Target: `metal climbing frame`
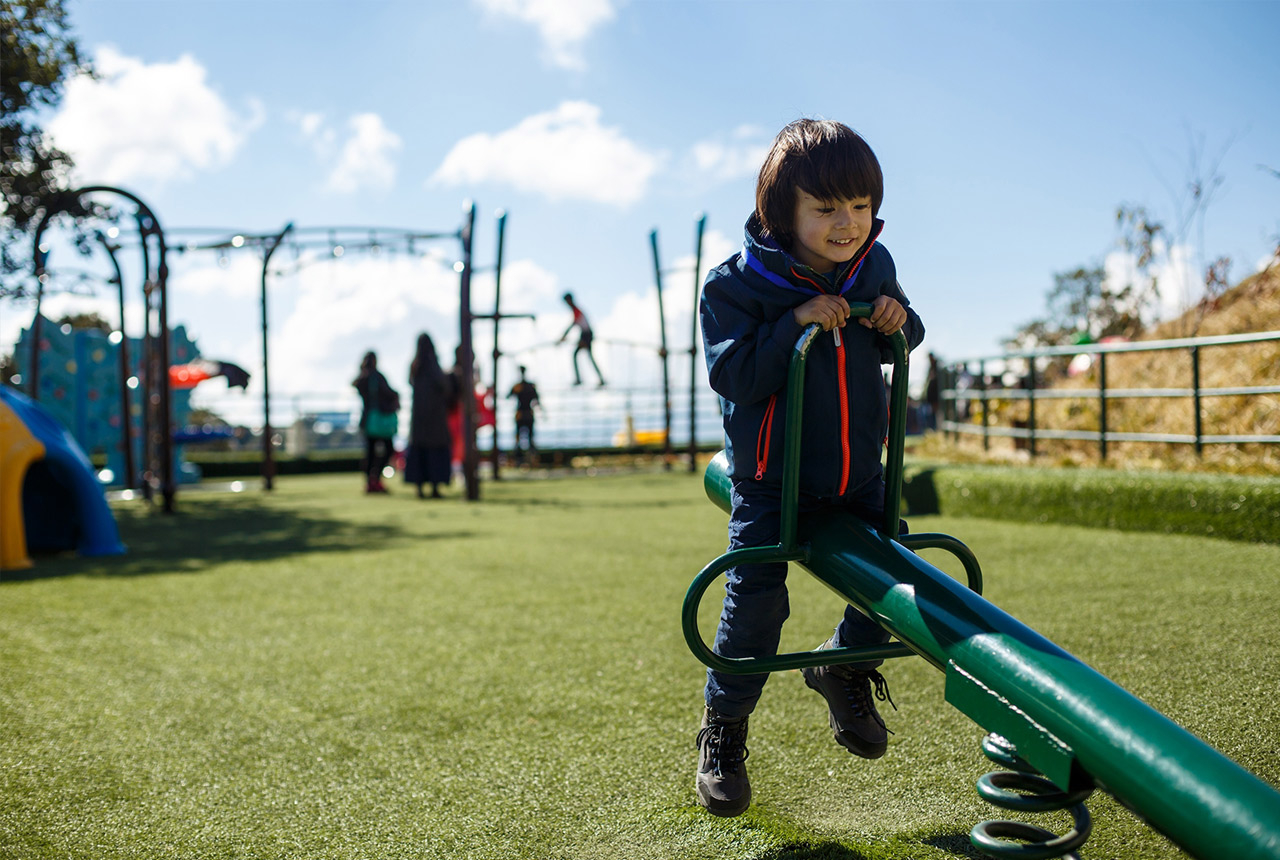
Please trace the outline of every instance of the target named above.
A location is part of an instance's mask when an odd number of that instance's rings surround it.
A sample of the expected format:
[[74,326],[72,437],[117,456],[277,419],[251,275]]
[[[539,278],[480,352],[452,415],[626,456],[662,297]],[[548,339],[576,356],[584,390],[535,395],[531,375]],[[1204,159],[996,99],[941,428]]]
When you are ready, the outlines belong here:
[[[1066,809],[1072,813],[1076,828],[1061,836],[1018,822],[983,822],[973,829],[972,843],[991,856],[1030,858],[1071,857],[1089,835],[1089,818],[1082,801],[1096,786],[1110,794],[1191,855],[1202,860],[1280,860],[1280,793],[1047,639],[981,597],[981,575],[975,558],[959,541],[944,535],[896,536],[901,489],[907,370],[906,338],[896,334],[884,524],[878,530],[840,511],[825,511],[798,519],[799,395],[807,352],[819,330],[813,325],[798,339],[792,359],[783,484],[781,540],[777,546],[736,550],[717,558],[695,577],[684,600],[683,625],[688,647],[706,665],[729,673],[755,673],[917,654],[946,674],[945,700],[992,734],[982,744],[985,755],[1011,769],[979,780],[979,794],[1001,807],[1028,811]],[[697,629],[698,605],[710,582],[739,562],[794,560],[898,639],[883,646],[732,659],[713,654]],[[925,546],[947,549],[962,559],[969,579],[968,588],[914,553]],[[709,465],[704,483],[710,499],[727,512],[730,508],[727,463],[722,453]],[[870,306],[854,305],[854,317],[869,316]]]

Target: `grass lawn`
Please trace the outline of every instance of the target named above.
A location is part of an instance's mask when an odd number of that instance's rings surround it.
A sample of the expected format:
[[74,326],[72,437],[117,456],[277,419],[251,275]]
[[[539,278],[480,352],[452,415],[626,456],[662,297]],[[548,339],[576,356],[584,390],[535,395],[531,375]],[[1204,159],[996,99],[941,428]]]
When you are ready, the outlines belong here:
[[[872,763],[850,756],[830,739],[824,704],[793,671],[772,678],[752,722],[749,766],[757,802],[737,820],[714,819],[694,805],[693,775],[703,673],[682,639],[678,612],[689,581],[725,544],[725,516],[704,497],[699,477],[677,473],[486,483],[483,502],[420,501],[398,484],[391,497],[364,497],[351,475],[282,478],[275,493],[184,493],[176,516],[148,515],[136,502],[116,508],[129,555],[108,559],[47,558],[21,577],[6,572],[0,590],[0,854],[11,859],[218,858],[752,858],[756,860],[870,860],[972,857],[968,828],[997,814],[973,790],[976,778],[992,768],[978,749],[983,731],[943,701],[943,675],[919,659],[902,659],[884,667],[898,710],[885,713],[893,734],[888,756]],[[972,547],[984,567],[989,598],[1277,787],[1280,782],[1280,547],[1198,538],[920,516],[912,529],[952,533]],[[1150,860],[1184,855],[1101,792],[1090,803],[1096,829],[1082,856]],[[828,635],[842,608],[826,588],[797,571],[783,648],[812,649]],[[713,629],[715,587],[704,602],[703,632]],[[1065,814],[1040,821],[1064,830]]]

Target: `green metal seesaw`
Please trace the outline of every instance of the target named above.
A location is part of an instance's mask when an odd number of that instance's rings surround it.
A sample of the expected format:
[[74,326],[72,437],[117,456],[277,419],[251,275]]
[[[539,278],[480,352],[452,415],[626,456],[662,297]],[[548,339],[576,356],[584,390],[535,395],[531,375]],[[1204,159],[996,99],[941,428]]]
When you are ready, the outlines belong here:
[[[686,641],[697,659],[721,672],[749,674],[917,654],[945,673],[945,700],[990,733],[982,743],[984,754],[1012,771],[988,774],[977,782],[980,796],[1002,808],[1031,812],[1068,809],[1076,826],[1063,836],[1016,821],[986,821],[974,827],[970,840],[989,856],[1041,860],[1072,857],[1090,835],[1090,818],[1083,802],[1096,787],[1104,790],[1198,860],[1280,860],[1280,793],[1066,651],[981,597],[981,571],[972,553],[958,539],[936,534],[898,535],[907,394],[908,345],[900,331],[892,339],[895,360],[890,395],[890,430],[886,469],[885,522],[877,530],[848,514],[828,511],[797,517],[800,432],[805,357],[821,328],[813,324],[797,339],[790,365],[779,545],[730,551],[711,562],[694,579],[685,598],[682,620]],[[899,640],[884,645],[746,658],[724,658],[709,649],[698,631],[698,607],[705,591],[725,570],[740,563],[795,561]],[[731,484],[723,451],[708,466],[704,485],[711,500],[728,513]],[[914,553],[920,548],[943,548],[962,560],[968,579],[968,588]],[[854,304],[853,317],[869,317],[871,305]]]

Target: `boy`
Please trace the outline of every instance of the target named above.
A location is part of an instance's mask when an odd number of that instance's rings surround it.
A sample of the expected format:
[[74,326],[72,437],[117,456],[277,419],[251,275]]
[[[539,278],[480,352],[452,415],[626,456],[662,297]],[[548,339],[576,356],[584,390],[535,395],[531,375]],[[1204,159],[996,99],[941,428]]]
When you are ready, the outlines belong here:
[[527,368],[521,364],[518,368],[521,377],[508,394],[508,398],[516,398],[515,423],[516,430],[515,447],[515,458],[517,463],[523,463],[527,455],[532,460],[536,455],[536,445],[534,441],[535,408],[540,406],[536,385],[526,378]]
[[[746,224],[745,249],[711,272],[703,288],[700,313],[710,385],[721,397],[732,486],[729,549],[776,544],[779,539],[787,372],[795,344],[805,327],[816,322],[824,329],[810,349],[805,387],[799,485],[801,514],[837,505],[874,524],[883,521],[884,489],[880,455],[889,420],[880,364],[893,361],[887,336],[902,329],[912,349],[922,341],[925,329],[897,282],[893,260],[877,238],[884,224],[876,216],[883,197],[883,177],[875,154],[860,136],[841,123],[804,119],[789,124],[777,136],[758,176],[755,211]],[[706,707],[698,737],[699,761],[696,785],[699,803],[718,816],[737,816],[746,810],[752,797],[745,768],[747,723],[768,675],[733,675],[707,670]],[[788,611],[785,563],[740,565],[727,571],[726,594],[713,650],[726,657],[773,655]],[[878,759],[887,747],[886,730],[872,699],[889,697],[877,661],[802,670],[806,684],[826,698],[835,740],[858,756]],[[850,605],[825,648],[884,643],[889,634]],[[870,303],[872,315],[849,327],[849,302]]]
[[556,343],[563,343],[575,326],[579,329],[579,339],[573,354],[573,365],[575,377],[574,386],[581,386],[581,377],[578,365],[578,353],[585,351],[598,379],[599,387],[604,387],[606,383],[594,358],[592,350],[593,333],[586,316],[576,304],[573,295],[569,293],[564,293],[563,300],[573,312],[573,318],[569,326]]

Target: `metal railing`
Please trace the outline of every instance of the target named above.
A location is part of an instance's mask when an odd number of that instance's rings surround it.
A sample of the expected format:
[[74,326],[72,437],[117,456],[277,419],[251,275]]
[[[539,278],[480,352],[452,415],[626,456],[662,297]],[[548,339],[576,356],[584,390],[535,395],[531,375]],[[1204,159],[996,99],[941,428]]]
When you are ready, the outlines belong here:
[[[1007,437],[1025,441],[1032,457],[1037,455],[1037,439],[1096,441],[1101,459],[1106,459],[1110,442],[1191,444],[1199,456],[1209,444],[1280,443],[1280,434],[1236,434],[1205,432],[1204,399],[1228,396],[1259,396],[1280,394],[1280,384],[1257,384],[1208,388],[1201,384],[1202,352],[1209,347],[1221,348],[1280,340],[1280,331],[1256,333],[1119,343],[1108,343],[1041,348],[959,360],[940,368],[940,419],[938,427],[956,441],[962,435],[981,435],[984,450],[989,450],[991,437]],[[1172,350],[1188,352],[1190,359],[1189,386],[1174,388],[1108,388],[1108,355]],[[1192,417],[1186,433],[1146,433],[1111,430],[1107,404],[1117,399],[1183,398],[1191,401]],[[1037,385],[1038,361],[1080,355],[1097,356],[1097,386],[1092,388],[1042,388]],[[1096,401],[1098,418],[1096,429],[1071,429],[1044,427],[1037,422],[1036,402],[1065,399]],[[996,423],[992,421],[993,407],[1003,401],[1027,403],[1027,418],[1021,425]],[[1011,363],[1025,363],[1018,388],[994,383],[992,367],[1008,367]]]

